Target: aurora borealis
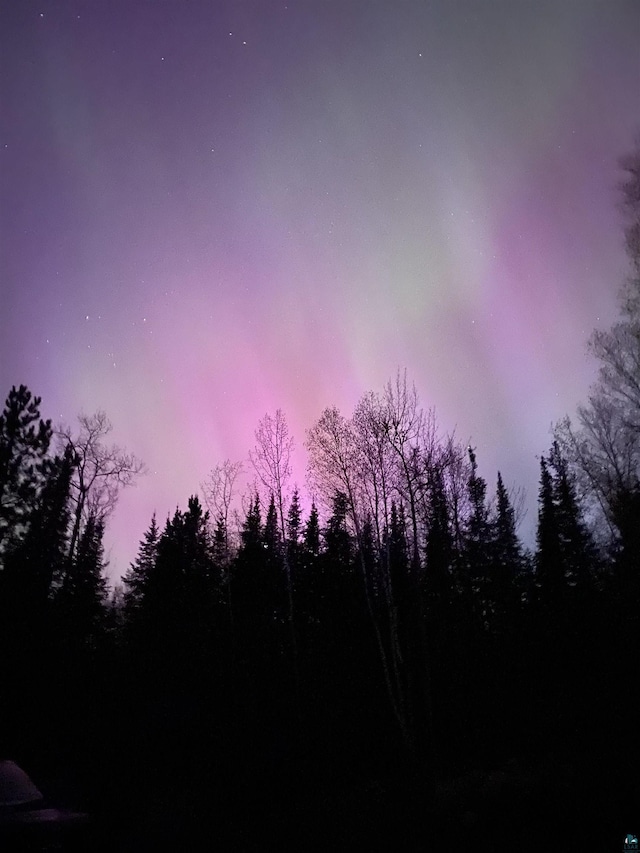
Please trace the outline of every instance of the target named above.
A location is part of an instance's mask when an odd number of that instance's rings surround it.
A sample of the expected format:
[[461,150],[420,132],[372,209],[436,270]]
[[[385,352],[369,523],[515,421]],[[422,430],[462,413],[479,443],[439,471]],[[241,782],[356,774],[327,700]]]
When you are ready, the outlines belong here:
[[349,414],[358,398],[405,367],[425,406],[435,406],[440,424],[476,446],[481,471],[493,486],[497,472],[528,491],[529,528],[535,514],[537,455],[549,448],[551,424],[584,400],[595,369],[584,352],[592,328],[612,322],[626,267],[616,197],[617,159],[629,150],[640,127],[640,5],[634,0],[405,0],[237,0],[5,0],[0,3],[0,393],[21,382],[42,398],[43,415],[73,423],[76,413],[105,409],[114,426],[113,439],[145,460],[150,473],[125,494],[105,536],[114,578],[126,569],[154,509],[161,521],[197,489],[211,468],[225,458],[246,458],[257,422],[267,411],[284,410],[296,442],[297,480],[304,485],[304,432],[329,404]]

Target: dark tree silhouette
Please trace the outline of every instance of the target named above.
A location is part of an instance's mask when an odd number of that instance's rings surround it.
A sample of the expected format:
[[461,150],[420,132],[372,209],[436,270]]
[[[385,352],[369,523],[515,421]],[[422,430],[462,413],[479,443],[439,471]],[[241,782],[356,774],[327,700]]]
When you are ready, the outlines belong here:
[[149,581],[155,569],[158,552],[160,533],[154,512],[149,526],[139,546],[138,555],[123,577],[124,591],[124,614],[127,627],[130,632],[137,632],[144,629],[142,618]]
[[4,410],[0,416],[0,565],[7,546],[16,541],[23,534],[27,519],[42,483],[48,462],[47,455],[52,435],[51,422],[41,420],[39,407],[42,398],[32,396],[25,384],[18,387],[13,387],[6,398]]
[[536,566],[537,592],[541,606],[546,607],[561,608],[565,598],[565,580],[556,503],[554,497],[554,483],[547,459],[541,455],[540,469],[539,506],[538,510]]
[[61,633],[73,649],[95,649],[104,637],[107,599],[107,582],[104,572],[106,567],[104,562],[103,549],[104,521],[90,514],[80,536],[77,549],[70,566],[65,573],[64,579],[54,598],[55,609]]
[[489,595],[491,603],[493,629],[498,633],[506,633],[510,624],[520,615],[521,607],[526,590],[526,562],[522,546],[517,534],[514,506],[499,471],[498,471],[495,504],[490,543],[491,551],[491,561],[489,585]]
[[464,526],[463,542],[464,546],[464,553],[459,563],[458,579],[464,607],[478,628],[489,629],[491,620],[491,608],[488,591],[490,572],[490,547],[491,543],[489,510],[486,500],[487,487],[484,478],[479,476],[475,451],[469,446],[468,453],[471,468],[467,485],[470,510]]
[[128,453],[116,445],[106,445],[105,440],[112,430],[112,425],[102,410],[90,416],[79,415],[80,430],[75,436],[68,426],[58,432],[62,447],[71,447],[75,456],[74,475],[72,479],[72,497],[74,508],[69,550],[69,560],[74,559],[80,538],[83,522],[89,517],[105,521],[115,508],[121,489],[133,485],[137,476],[145,471],[145,466],[134,454]]
[[320,548],[320,527],[318,510],[314,501],[311,507],[309,517],[304,528],[304,547],[306,555],[315,557],[319,554]]
[[622,563],[628,565],[637,551],[637,526],[630,520],[640,503],[640,191],[640,142],[633,151],[621,161],[625,177],[621,183],[621,209],[625,218],[625,247],[631,263],[630,274],[620,292],[620,318],[611,328],[595,330],[589,344],[591,353],[599,363],[599,376],[591,391],[587,403],[578,407],[576,427],[567,417],[556,426],[555,436],[584,493],[589,495],[609,526],[614,548],[621,556],[626,550],[629,560],[623,558]]
[[67,450],[64,454],[49,461],[44,482],[28,518],[28,525],[24,535],[7,555],[4,576],[6,597],[13,601],[21,601],[23,618],[30,612],[43,618],[43,609],[63,577],[68,544],[68,530],[70,515],[70,485],[74,462],[73,454]]

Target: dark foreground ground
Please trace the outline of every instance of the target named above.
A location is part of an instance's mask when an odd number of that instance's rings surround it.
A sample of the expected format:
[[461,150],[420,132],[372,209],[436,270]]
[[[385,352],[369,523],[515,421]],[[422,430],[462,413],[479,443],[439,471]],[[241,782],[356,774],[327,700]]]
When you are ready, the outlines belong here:
[[474,769],[449,775],[442,771],[436,781],[416,764],[377,761],[375,747],[369,755],[328,760],[316,754],[304,760],[273,748],[224,766],[213,761],[160,756],[153,767],[111,767],[98,781],[88,770],[72,779],[64,769],[35,781],[62,805],[88,808],[90,824],[54,838],[47,849],[120,853],[162,849],[187,850],[370,850],[443,851],[456,850],[535,851],[622,851],[625,833],[638,831],[640,816],[640,785],[632,769],[612,765],[602,748],[571,764],[554,754],[513,760],[489,769]]

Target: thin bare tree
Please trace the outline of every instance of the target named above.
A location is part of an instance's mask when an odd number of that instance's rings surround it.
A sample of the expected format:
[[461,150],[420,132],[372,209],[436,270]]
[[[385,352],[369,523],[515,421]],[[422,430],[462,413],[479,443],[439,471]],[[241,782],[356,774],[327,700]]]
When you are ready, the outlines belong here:
[[266,491],[266,499],[273,493],[278,513],[278,518],[283,541],[286,539],[285,522],[285,503],[288,495],[287,491],[291,476],[291,459],[294,447],[294,441],[289,431],[287,422],[282,410],[277,409],[274,416],[267,413],[260,421],[255,431],[256,444],[254,450],[249,452],[249,459],[260,482]]
[[407,386],[406,368],[402,374],[398,371],[394,381],[389,381],[385,387],[383,395],[382,426],[388,442],[395,453],[402,477],[402,490],[409,506],[412,529],[411,556],[412,570],[417,573],[420,563],[420,550],[417,506],[419,486],[422,474],[420,462],[421,441],[425,424],[424,412],[420,407],[415,386]]
[[69,559],[73,560],[76,554],[83,523],[90,517],[104,522],[116,507],[121,490],[134,484],[136,477],[146,471],[145,464],[133,454],[127,452],[116,444],[106,444],[106,440],[112,430],[112,425],[104,411],[100,410],[92,415],[79,414],[79,431],[75,435],[69,427],[64,427],[57,432],[62,447],[70,447],[74,455],[75,464],[71,487],[71,497],[74,504],[72,528],[69,549]]
[[266,497],[270,500],[272,495],[275,502],[283,545],[282,556],[286,579],[288,603],[288,615],[296,690],[298,698],[298,714],[300,714],[299,695],[299,675],[298,652],[294,608],[293,585],[287,543],[287,535],[285,521],[285,504],[288,497],[288,489],[291,476],[291,458],[294,447],[294,440],[291,434],[284,414],[281,409],[277,409],[274,416],[267,413],[259,422],[255,432],[256,444],[254,450],[249,452],[249,458],[258,479],[266,491]]
[[380,619],[374,605],[372,584],[364,557],[364,514],[367,503],[361,480],[363,469],[362,451],[353,421],[345,419],[336,407],[326,409],[313,427],[307,431],[308,469],[309,481],[327,506],[338,491],[346,496],[352,529],[356,538],[366,602],[378,649],[385,684],[391,707],[405,742],[410,744],[412,735],[400,665],[400,649],[392,630],[392,642],[385,642]]
[[223,519],[226,540],[225,547],[229,547],[229,524],[231,509],[237,494],[237,482],[244,470],[243,462],[239,461],[234,462],[227,458],[221,463],[214,466],[208,477],[201,485],[204,502],[213,520]]

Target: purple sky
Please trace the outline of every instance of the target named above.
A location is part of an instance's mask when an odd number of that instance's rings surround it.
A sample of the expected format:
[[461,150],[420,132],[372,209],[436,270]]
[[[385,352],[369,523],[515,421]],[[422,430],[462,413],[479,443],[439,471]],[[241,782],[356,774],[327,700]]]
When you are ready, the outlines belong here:
[[522,531],[529,536],[536,517],[537,456],[550,446],[550,425],[583,400],[595,372],[584,347],[592,327],[611,323],[626,266],[616,205],[617,158],[631,148],[640,123],[640,4],[634,0],[286,0],[40,0],[0,0],[0,395],[22,382],[43,398],[43,414],[72,423],[77,413],[105,409],[114,425],[113,438],[146,461],[150,473],[125,495],[106,535],[113,578],[124,572],[155,508],[161,523],[225,457],[245,458],[263,413],[283,409],[296,439],[296,477],[304,481],[304,432],[329,404],[349,414],[358,398],[406,367],[426,407],[435,406],[441,426],[471,440],[492,490],[499,467],[506,482],[527,488],[529,512]]

